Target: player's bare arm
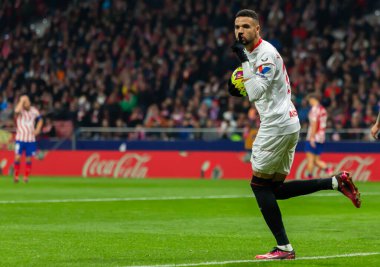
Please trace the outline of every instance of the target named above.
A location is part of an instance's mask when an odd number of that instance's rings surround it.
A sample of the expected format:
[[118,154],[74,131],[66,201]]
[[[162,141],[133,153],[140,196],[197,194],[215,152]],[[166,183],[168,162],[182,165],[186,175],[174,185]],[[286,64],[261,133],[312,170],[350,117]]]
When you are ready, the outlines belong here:
[[44,119],[40,118],[37,123],[34,133],[35,136],[37,136],[41,131],[43,124],[43,120]]
[[27,96],[23,95],[24,96],[21,96],[15,108],[14,112],[17,114],[18,114],[22,111],[24,104],[25,100],[26,102]]
[[310,142],[310,144],[312,147],[316,147],[315,141],[315,137],[317,130],[317,121],[312,121],[310,122],[311,126]]
[[378,139],[378,135],[380,131],[380,112],[379,112],[376,122],[371,129],[371,135],[376,139]]

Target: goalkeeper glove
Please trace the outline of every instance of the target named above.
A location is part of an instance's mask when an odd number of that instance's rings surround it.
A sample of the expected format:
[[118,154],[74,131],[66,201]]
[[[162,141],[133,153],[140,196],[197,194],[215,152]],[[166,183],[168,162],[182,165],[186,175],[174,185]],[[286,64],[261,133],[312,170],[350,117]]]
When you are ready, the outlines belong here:
[[239,37],[239,41],[238,39],[232,47],[231,46],[232,51],[236,54],[241,63],[247,62],[248,60],[248,58],[244,50],[244,45],[241,40],[240,35]]
[[228,81],[228,91],[231,96],[240,97],[246,96],[246,92],[245,95],[238,89],[232,84],[231,79],[230,78]]

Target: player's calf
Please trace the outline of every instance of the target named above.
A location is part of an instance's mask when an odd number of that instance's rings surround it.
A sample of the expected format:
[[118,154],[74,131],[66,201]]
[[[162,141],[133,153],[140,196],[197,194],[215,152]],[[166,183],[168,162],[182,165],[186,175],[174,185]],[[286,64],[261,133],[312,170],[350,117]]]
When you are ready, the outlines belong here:
[[29,176],[31,172],[32,165],[31,161],[27,161],[26,163],[25,174],[23,179],[26,184],[29,180]]
[[14,163],[14,178],[13,176],[14,183],[18,183],[19,181],[19,175],[20,165],[20,161],[16,159]]

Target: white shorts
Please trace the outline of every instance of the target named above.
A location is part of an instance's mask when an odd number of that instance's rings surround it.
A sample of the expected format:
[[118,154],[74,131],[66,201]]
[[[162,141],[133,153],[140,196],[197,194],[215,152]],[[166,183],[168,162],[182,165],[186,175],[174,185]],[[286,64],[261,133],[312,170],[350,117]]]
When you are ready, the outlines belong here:
[[252,154],[251,158],[252,168],[255,173],[264,174],[260,177],[267,178],[271,178],[270,175],[277,174],[288,175],[294,159],[295,150],[298,140],[299,136],[299,132],[289,134],[280,136],[257,136],[253,144],[252,150]]

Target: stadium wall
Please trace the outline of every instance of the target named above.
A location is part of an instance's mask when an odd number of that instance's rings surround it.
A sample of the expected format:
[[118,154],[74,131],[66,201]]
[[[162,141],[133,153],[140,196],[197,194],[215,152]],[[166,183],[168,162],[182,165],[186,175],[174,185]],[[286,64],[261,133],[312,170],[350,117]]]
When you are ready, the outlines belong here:
[[[33,175],[44,176],[66,176],[91,178],[96,177],[123,178],[182,178],[205,179],[250,179],[251,173],[251,166],[247,159],[246,152],[216,151],[147,151],[129,151],[125,152],[103,151],[53,151],[40,154],[33,162]],[[380,181],[380,153],[373,153],[364,152],[360,153],[323,153],[323,159],[332,164],[336,170],[346,170],[351,172],[355,180],[366,181]],[[297,152],[292,170],[288,178],[301,179],[305,178],[306,158],[304,152]],[[13,152],[1,152],[0,160],[1,172],[5,174],[12,174]],[[323,177],[327,175],[321,171],[315,171],[314,177]]]

